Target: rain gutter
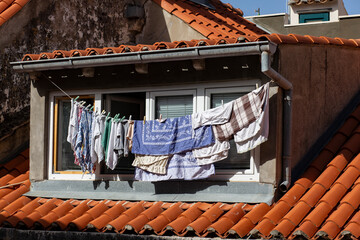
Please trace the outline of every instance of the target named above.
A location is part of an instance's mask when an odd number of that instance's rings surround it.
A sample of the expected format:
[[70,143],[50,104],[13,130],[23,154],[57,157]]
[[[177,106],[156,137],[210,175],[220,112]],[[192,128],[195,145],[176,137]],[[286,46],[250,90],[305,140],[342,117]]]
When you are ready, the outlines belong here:
[[283,182],[278,186],[283,193],[287,191],[291,183],[291,168],[292,164],[291,145],[292,133],[291,135],[292,123],[292,92],[293,86],[291,82],[290,82],[279,73],[272,68],[271,67],[271,53],[267,51],[263,51],[261,54],[261,68],[262,72],[270,78],[274,80],[284,91],[283,98],[283,136],[282,151],[283,173]]
[[145,51],[123,53],[117,54],[98,55],[79,57],[75,57],[51,59],[28,61],[12,62],[11,65],[16,72],[33,72],[54,70],[87,68],[96,67],[120,65],[141,64],[160,62],[178,61],[185,60],[200,59],[222,57],[240,56],[251,55],[259,55],[263,51],[267,51],[273,53],[276,51],[276,44],[266,41],[261,41],[259,42],[255,42],[217,45],[207,46],[202,46],[183,48]]

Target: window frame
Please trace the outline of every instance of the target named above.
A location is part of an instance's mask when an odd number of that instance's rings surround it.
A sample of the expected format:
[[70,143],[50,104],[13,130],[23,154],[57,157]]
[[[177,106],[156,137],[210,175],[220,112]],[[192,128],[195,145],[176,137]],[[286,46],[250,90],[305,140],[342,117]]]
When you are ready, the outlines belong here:
[[[303,13],[299,13],[299,24],[313,23],[326,22],[330,21],[330,12],[326,12],[327,11],[323,12],[317,12]],[[308,22],[306,21],[311,20]],[[316,21],[317,19],[319,21]],[[313,21],[314,19],[315,21]]]
[[[145,113],[146,119],[154,119],[155,115],[155,98],[159,96],[184,95],[193,95],[193,111],[205,111],[210,105],[210,93],[220,93],[233,92],[237,90],[250,92],[259,86],[262,82],[258,79],[246,80],[240,80],[234,79],[233,81],[209,83],[153,87],[141,88],[122,88],[89,90],[67,91],[73,97],[87,95],[85,96],[93,95],[95,104],[94,109],[102,109],[103,105],[104,95],[117,93],[116,94],[136,92],[145,92]],[[56,148],[54,148],[55,126],[55,102],[57,97],[64,97],[63,92],[58,91],[49,93],[49,127],[48,156],[47,160],[48,166],[48,180],[93,180],[102,179],[120,181],[133,180],[133,174],[104,174],[100,172],[100,166],[97,162],[95,174],[84,174],[80,171],[72,173],[67,171],[57,172],[53,171],[55,168],[54,156]],[[236,171],[221,169],[216,169],[216,175],[209,178],[206,180],[225,180],[233,182],[246,181],[259,182],[260,178],[259,172],[260,154],[260,147],[251,151],[250,168],[246,170]]]

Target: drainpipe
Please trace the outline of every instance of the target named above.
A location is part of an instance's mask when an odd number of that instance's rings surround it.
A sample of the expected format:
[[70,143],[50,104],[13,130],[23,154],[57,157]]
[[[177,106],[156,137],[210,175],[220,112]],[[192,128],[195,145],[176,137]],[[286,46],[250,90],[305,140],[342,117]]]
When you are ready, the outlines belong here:
[[292,99],[292,91],[293,87],[291,82],[290,82],[280,74],[271,67],[271,53],[267,51],[262,51],[261,56],[261,68],[262,72],[270,78],[274,80],[284,91],[283,108],[283,147],[282,151],[283,173],[283,182],[278,186],[283,193],[287,191],[291,183],[291,162],[292,158],[291,153],[291,144],[292,114],[292,107],[291,103]]

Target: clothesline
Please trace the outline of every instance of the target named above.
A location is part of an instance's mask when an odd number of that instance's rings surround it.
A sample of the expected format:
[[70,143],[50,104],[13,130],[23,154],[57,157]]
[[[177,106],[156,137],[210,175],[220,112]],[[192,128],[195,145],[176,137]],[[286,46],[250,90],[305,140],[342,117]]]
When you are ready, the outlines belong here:
[[96,164],[105,161],[106,166],[111,169],[115,168],[119,159],[127,156],[131,152],[136,155],[132,164],[135,168],[134,179],[146,181],[161,181],[175,179],[192,180],[206,178],[216,173],[213,163],[226,159],[230,148],[229,140],[234,139],[238,153],[249,151],[268,139],[269,83],[261,87],[235,100],[215,108],[185,116],[174,118],[169,118],[162,121],[152,120],[131,120],[120,118],[118,113],[113,118],[95,112],[77,102],[77,98],[71,100],[71,108],[68,135],[67,139],[74,151],[75,163],[80,166],[83,172],[94,172]]

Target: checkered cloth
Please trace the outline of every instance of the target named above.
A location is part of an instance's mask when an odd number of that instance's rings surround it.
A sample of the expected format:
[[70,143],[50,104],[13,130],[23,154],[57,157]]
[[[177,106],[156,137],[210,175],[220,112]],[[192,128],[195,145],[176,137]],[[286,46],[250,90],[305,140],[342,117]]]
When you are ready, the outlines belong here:
[[233,110],[229,122],[219,125],[215,125],[213,128],[215,137],[221,141],[232,139],[233,135],[256,120],[260,115],[263,110],[263,98],[267,96],[266,92],[268,91],[269,87],[269,82],[261,87],[235,100],[234,101]]

